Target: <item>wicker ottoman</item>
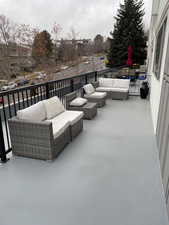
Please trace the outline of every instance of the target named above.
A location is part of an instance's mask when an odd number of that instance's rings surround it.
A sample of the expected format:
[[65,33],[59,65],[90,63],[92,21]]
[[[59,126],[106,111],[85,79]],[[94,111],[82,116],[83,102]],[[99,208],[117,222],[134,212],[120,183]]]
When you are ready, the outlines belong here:
[[81,106],[72,106],[70,105],[71,101],[77,98],[77,92],[73,92],[69,94],[68,93],[65,97],[66,101],[66,106],[67,110],[80,111],[81,111],[85,114],[84,115],[83,119],[88,119],[90,120],[94,118],[97,114],[97,103],[95,102],[88,102]]
[[94,118],[97,114],[97,103],[88,102],[88,103],[84,105],[82,109],[83,109],[84,115],[84,119],[89,119],[90,120]]

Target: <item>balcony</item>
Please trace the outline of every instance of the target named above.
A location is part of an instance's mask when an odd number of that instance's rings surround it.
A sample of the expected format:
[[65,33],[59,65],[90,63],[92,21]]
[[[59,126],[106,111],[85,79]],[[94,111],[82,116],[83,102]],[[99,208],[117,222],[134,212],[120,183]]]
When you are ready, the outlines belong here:
[[54,162],[47,162],[36,160],[14,157],[6,164],[0,167],[0,216],[2,225],[57,225],[120,225],[167,225],[168,221],[160,173],[160,169],[156,144],[151,121],[149,102],[136,97],[131,97],[126,101],[118,101],[108,100],[106,107],[99,109],[99,113],[95,120],[89,121],[84,121],[84,131],[70,144],[65,149]]

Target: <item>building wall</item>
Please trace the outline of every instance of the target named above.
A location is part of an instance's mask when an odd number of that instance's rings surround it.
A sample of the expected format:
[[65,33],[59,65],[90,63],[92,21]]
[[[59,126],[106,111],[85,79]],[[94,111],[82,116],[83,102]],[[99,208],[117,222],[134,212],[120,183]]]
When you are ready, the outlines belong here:
[[[164,67],[165,63],[166,52],[167,48],[169,31],[169,12],[168,5],[169,5],[167,0],[154,0],[153,3],[152,11],[152,15],[150,29],[149,43],[148,56],[148,72],[150,76],[151,74],[151,93],[150,98],[152,117],[154,129],[154,132],[156,132],[157,123],[158,119],[159,106],[160,102],[161,88],[162,84]],[[168,19],[167,24],[165,37],[164,42],[164,48],[162,58],[161,70],[160,75],[160,80],[157,80],[153,71],[155,53],[156,49],[156,41],[158,33],[167,15],[168,15]]]

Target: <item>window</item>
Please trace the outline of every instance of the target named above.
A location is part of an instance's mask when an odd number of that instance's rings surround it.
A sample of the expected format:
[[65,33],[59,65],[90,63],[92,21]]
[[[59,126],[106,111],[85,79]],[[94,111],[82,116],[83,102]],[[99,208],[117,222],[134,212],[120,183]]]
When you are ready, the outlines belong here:
[[167,19],[166,19],[163,24],[157,36],[156,47],[155,57],[154,64],[154,72],[157,79],[159,80],[160,78],[161,64],[162,60],[163,50],[164,44],[165,34]]

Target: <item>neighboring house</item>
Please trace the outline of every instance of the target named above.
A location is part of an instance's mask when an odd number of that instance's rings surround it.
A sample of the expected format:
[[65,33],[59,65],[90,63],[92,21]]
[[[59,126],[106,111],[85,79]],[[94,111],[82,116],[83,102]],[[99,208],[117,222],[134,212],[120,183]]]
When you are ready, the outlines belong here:
[[166,198],[167,206],[169,213],[169,0],[153,0],[152,16],[151,20],[151,24],[149,37],[148,60],[148,72],[151,76],[151,93],[150,98],[152,117],[154,129],[157,139],[157,143],[159,150],[160,163],[162,175],[164,190]]

